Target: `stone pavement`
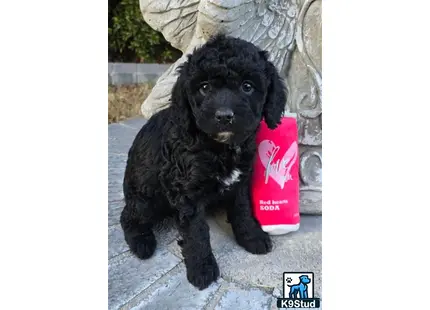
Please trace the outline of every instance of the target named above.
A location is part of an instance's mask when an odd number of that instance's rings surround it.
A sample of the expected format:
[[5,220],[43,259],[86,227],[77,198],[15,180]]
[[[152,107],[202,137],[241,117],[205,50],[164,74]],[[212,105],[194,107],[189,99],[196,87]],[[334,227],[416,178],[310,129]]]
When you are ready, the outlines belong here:
[[249,254],[235,243],[230,227],[226,224],[224,213],[208,218],[211,237],[211,244],[221,272],[221,279],[202,292],[187,282],[183,261],[177,241],[178,234],[175,229],[170,228],[162,233],[156,231],[157,247],[153,257],[148,260],[140,260],[131,255],[125,243],[119,221],[119,217],[123,207],[122,182],[128,150],[136,134],[145,122],[143,118],[135,118],[108,126],[109,137],[108,228],[108,252],[109,266],[108,275],[109,309],[139,309],[168,310],[173,309],[262,310],[276,310],[276,297],[282,297],[283,271],[309,271],[315,274],[315,297],[321,297],[321,233],[322,227],[321,216],[308,216],[302,215],[301,226],[298,232],[286,235],[272,237],[274,248],[272,252],[263,256]]

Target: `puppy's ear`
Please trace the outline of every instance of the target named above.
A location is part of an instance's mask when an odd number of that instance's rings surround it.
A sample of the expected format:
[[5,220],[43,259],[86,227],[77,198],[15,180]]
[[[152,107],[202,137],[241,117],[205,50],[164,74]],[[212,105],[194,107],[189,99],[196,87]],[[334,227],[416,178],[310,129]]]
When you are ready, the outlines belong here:
[[188,96],[187,91],[188,87],[187,70],[187,62],[177,67],[178,77],[172,89],[171,96],[171,105],[174,110],[173,116],[176,120],[176,122],[180,127],[188,128],[190,124],[190,120],[192,116],[191,108],[188,101]]
[[287,98],[287,93],[285,85],[283,80],[280,76],[276,68],[268,59],[268,52],[263,50],[260,54],[262,58],[266,61],[266,75],[269,82],[268,92],[266,97],[266,101],[263,110],[263,114],[265,121],[267,125],[270,129],[275,129],[280,123],[283,112],[284,112]]
[[186,73],[186,64],[181,64],[177,69],[178,77],[173,87],[172,91],[172,95],[171,102],[172,100],[172,105],[176,107],[183,107],[187,105],[186,81],[185,75]]

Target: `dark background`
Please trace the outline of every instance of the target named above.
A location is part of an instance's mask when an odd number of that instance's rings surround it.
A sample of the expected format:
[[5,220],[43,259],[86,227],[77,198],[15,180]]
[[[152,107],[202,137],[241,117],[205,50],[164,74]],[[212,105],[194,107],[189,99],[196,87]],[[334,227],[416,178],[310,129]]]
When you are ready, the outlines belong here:
[[178,50],[172,47],[164,38],[162,34],[152,29],[143,19],[139,6],[139,0],[109,0],[108,21],[108,52],[109,62],[155,63],[172,63],[178,59],[182,53]]

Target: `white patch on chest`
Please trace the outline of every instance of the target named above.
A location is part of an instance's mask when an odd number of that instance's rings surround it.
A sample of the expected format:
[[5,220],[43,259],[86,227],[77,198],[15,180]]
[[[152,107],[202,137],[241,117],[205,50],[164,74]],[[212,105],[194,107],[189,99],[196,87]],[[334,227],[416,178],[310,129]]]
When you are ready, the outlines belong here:
[[222,179],[220,179],[220,182],[224,184],[224,185],[228,187],[237,182],[240,180],[240,176],[242,173],[240,170],[236,169],[234,169],[229,176],[226,177]]
[[230,138],[233,134],[232,132],[221,132],[216,135],[215,140],[222,143],[226,143]]

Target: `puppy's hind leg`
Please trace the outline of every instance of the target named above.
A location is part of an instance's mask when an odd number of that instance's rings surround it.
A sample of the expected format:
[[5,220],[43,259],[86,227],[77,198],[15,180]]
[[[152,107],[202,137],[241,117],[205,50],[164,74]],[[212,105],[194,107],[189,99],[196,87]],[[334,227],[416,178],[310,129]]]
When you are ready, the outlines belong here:
[[147,259],[152,256],[156,248],[156,240],[152,228],[153,226],[151,210],[147,204],[147,203],[134,200],[127,200],[124,208],[121,214],[120,221],[124,234],[125,240],[129,247],[132,253],[141,259]]

